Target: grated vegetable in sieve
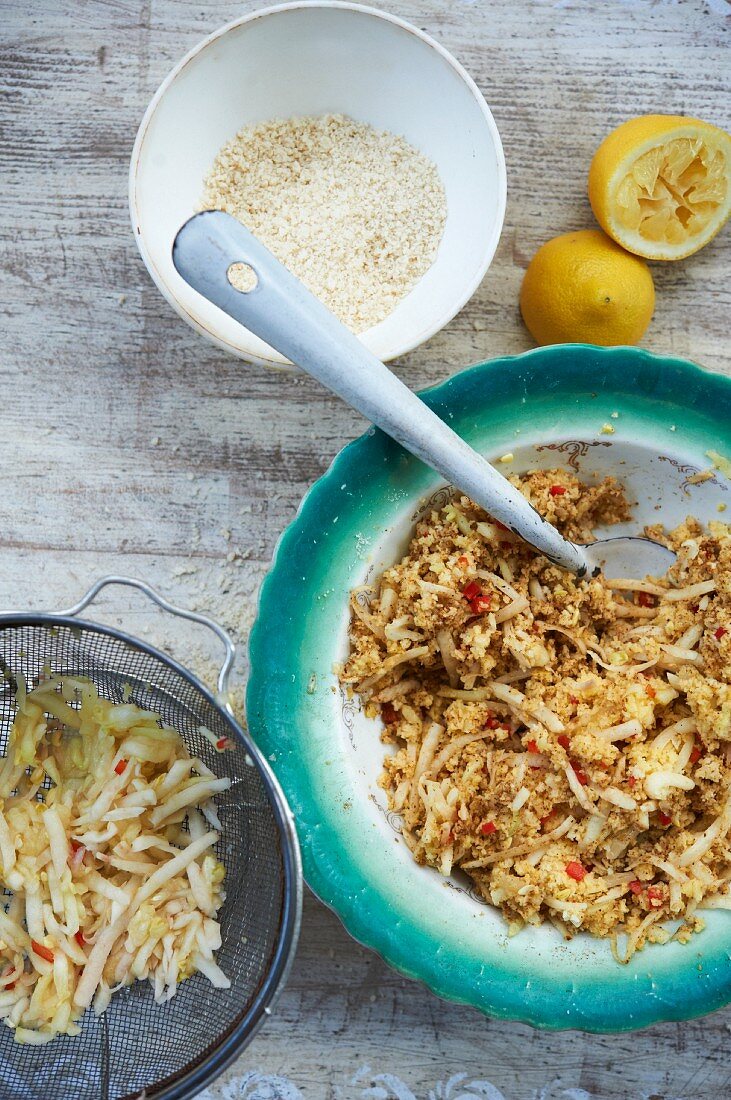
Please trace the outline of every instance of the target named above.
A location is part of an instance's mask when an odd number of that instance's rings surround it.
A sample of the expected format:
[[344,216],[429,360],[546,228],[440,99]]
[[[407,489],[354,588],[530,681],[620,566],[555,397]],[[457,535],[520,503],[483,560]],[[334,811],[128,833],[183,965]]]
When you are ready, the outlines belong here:
[[[56,676],[84,676],[94,682],[100,695],[113,702],[128,701],[159,713],[165,723],[178,730],[191,753],[233,783],[216,801],[223,829],[216,853],[226,867],[226,899],[218,914],[223,941],[216,960],[232,983],[230,989],[216,989],[199,973],[184,981],[168,1004],[156,1005],[150,984],[140,981],[115,993],[106,1012],[99,1019],[88,1009],[79,1037],[59,1036],[45,1046],[25,1046],[15,1042],[11,1029],[0,1022],[0,1095],[20,1100],[139,1100],[183,1100],[194,1097],[242,1051],[272,1007],[289,970],[299,932],[302,886],[299,850],[291,814],[279,786],[262,756],[234,719],[228,699],[228,682],[236,650],[228,634],[209,618],[173,606],[145,583],[131,578],[111,576],[100,579],[75,606],[54,614],[0,614],[0,752],[4,753],[14,715],[18,674],[31,686],[46,668]],[[188,671],[158,650],[115,629],[75,618],[106,586],[115,584],[137,588],[165,611],[211,628],[225,645],[216,698]],[[233,743],[233,747],[220,755],[198,729],[202,726]]]

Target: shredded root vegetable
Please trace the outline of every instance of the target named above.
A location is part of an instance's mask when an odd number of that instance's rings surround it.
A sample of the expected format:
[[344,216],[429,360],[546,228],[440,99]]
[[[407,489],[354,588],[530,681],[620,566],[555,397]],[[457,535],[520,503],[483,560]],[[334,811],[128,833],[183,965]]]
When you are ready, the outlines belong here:
[[575,770],[572,765],[567,765],[564,769],[564,773],[572,792],[582,808],[590,815],[594,814],[595,810],[594,804],[585,792],[583,786],[577,777]]
[[692,864],[703,856],[721,836],[724,833],[728,831],[731,821],[728,815],[728,811],[724,811],[677,859],[676,863],[679,868],[683,868]]
[[611,742],[627,739],[642,733],[642,724],[636,719],[632,719],[617,725],[597,731],[596,735],[602,739]]
[[669,770],[659,770],[645,777],[644,784],[645,790],[650,797],[657,800],[662,800],[667,797],[671,789],[692,790],[695,786],[695,781],[682,773]]
[[697,724],[695,718],[688,717],[679,720],[664,728],[653,740],[651,745],[653,752],[658,753],[671,741],[677,736],[689,734],[694,734],[697,730]]
[[562,733],[565,727],[554,711],[542,704],[528,699],[524,694],[506,684],[493,681],[490,685],[494,698],[502,701],[512,708],[522,710],[533,717],[553,733]]
[[665,599],[671,602],[694,599],[713,592],[716,590],[716,579],[712,579],[682,588],[668,590],[665,594]]
[[586,655],[587,647],[583,639],[575,632],[567,629],[556,624],[550,624],[538,619],[535,621],[538,626],[543,628],[547,632],[559,633],[569,639],[576,647],[582,655]]
[[553,841],[563,836],[571,829],[575,822],[574,817],[568,817],[555,829],[547,833],[538,841],[523,845],[519,845],[492,854],[479,860],[462,863],[463,868],[467,870],[484,867],[507,858],[513,859],[518,856],[524,855],[546,847]]
[[600,792],[600,797],[606,801],[622,809],[630,811],[636,810],[638,805],[635,799],[616,788],[612,787],[608,787]]
[[498,624],[508,621],[527,609],[529,605],[528,600],[524,597],[518,597],[500,609],[495,614],[495,621]]
[[457,687],[459,683],[459,666],[456,658],[454,638],[450,632],[446,629],[438,632],[436,638],[445,669],[452,687]]
[[632,592],[640,592],[652,595],[658,597],[663,597],[667,594],[667,589],[648,581],[628,578],[607,578],[604,582],[609,589]]
[[388,657],[384,661],[382,667],[378,672],[365,678],[357,687],[358,692],[366,692],[395,667],[405,662],[416,660],[426,656],[429,652],[429,646],[415,646],[410,649]]
[[641,940],[648,928],[662,917],[660,912],[650,912],[630,934],[627,939],[625,954],[620,960],[624,965],[629,962],[636,949],[637,945]]
[[530,798],[530,791],[527,787],[522,787],[517,793],[510,805],[511,811],[516,812],[520,810]]
[[704,898],[699,908],[704,909],[731,909],[731,894],[722,894],[710,895]]
[[442,751],[434,757],[430,765],[427,767],[426,772],[429,776],[437,776],[447,762],[467,745],[486,738],[490,734],[486,731],[482,731],[474,734],[467,734],[454,739],[448,743]]
[[[224,868],[210,851],[219,839],[219,830],[206,828],[205,819],[218,818],[211,798],[231,785],[189,754],[179,733],[165,726],[157,715],[128,703],[114,704],[100,698],[93,684],[80,678],[48,678],[30,694],[21,689],[6,756],[0,763],[0,831],[1,883],[14,893],[7,912],[0,911],[0,964],[0,972],[15,975],[13,983],[0,981],[0,1016],[19,1042],[45,1044],[59,1034],[77,1035],[82,1011],[93,1002],[96,1013],[103,1012],[117,987],[148,978],[160,1003],[173,996],[179,983],[198,970],[221,989],[229,984],[212,957],[221,941],[216,916],[222,903]],[[35,797],[44,774],[53,781],[42,802]],[[190,834],[182,830],[187,818]]]

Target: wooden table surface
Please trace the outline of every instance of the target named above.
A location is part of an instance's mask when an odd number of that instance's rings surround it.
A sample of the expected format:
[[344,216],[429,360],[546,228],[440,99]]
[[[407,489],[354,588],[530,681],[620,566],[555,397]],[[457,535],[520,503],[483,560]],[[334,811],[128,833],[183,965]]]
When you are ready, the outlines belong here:
[[[213,613],[244,642],[253,616],[256,594],[275,542],[308,487],[364,423],[305,376],[272,374],[228,358],[195,335],[168,307],[149,279],[136,250],[127,215],[127,165],[135,131],[150,96],[173,63],[205,34],[256,5],[176,0],[3,0],[0,123],[3,203],[0,212],[0,263],[4,336],[0,372],[0,609],[57,608],[73,602],[98,575],[116,570],[144,577],[180,603]],[[532,346],[516,308],[521,275],[538,244],[556,233],[593,224],[584,186],[591,154],[607,130],[628,116],[651,111],[688,113],[729,127],[729,4],[720,0],[395,0],[392,9],[435,36],[465,64],[487,96],[503,138],[508,166],[508,214],[496,259],[472,303],[439,335],[396,365],[412,388],[433,383],[468,363]],[[472,1010],[445,1004],[351,941],[335,917],[310,896],[306,900],[301,944],[291,978],[274,1016],[231,1071],[205,1094],[207,1099],[467,1100],[578,1100],[637,1097],[670,1100],[723,1096],[731,1091],[731,1009],[695,1022],[657,1026],[642,1033],[610,1037],[541,1034],[525,1026],[486,1020]],[[691,357],[713,370],[730,372],[731,232],[727,234],[683,264],[655,267],[658,307],[644,345],[656,351]],[[115,593],[101,601],[98,617],[159,643],[210,678],[216,653],[199,631],[168,624],[136,599]],[[247,668],[242,651],[237,681],[239,700]]]

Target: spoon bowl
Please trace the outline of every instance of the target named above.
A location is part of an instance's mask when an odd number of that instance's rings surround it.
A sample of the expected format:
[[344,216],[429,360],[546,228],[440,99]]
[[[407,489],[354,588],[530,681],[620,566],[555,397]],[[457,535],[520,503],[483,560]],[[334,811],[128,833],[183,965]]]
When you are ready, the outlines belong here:
[[657,541],[645,537],[633,536],[617,536],[599,539],[592,544],[581,544],[594,574],[601,572],[609,579],[627,578],[641,579],[646,576],[661,577],[676,561],[676,553]]

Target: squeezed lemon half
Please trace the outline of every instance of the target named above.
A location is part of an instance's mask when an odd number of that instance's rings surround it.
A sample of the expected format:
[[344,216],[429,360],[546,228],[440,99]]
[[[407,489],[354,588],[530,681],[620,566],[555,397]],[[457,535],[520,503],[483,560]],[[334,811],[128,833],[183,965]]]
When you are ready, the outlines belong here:
[[713,125],[683,116],[647,115],[627,121],[609,134],[597,150],[590,167],[588,184],[589,198],[596,218],[606,233],[627,250],[649,259],[668,260],[680,259],[697,251],[715,236],[731,213],[731,135]]

